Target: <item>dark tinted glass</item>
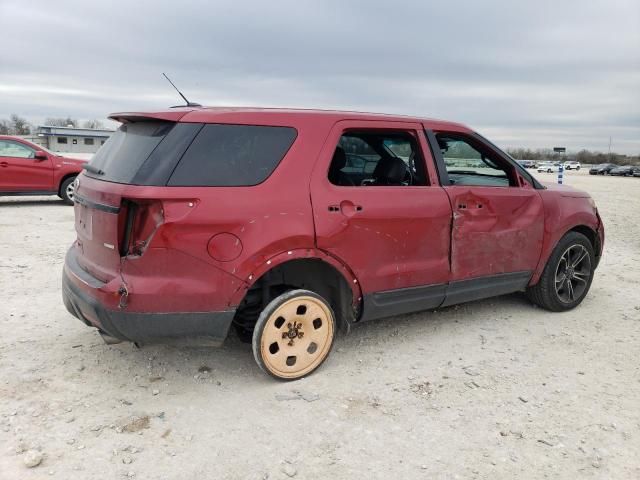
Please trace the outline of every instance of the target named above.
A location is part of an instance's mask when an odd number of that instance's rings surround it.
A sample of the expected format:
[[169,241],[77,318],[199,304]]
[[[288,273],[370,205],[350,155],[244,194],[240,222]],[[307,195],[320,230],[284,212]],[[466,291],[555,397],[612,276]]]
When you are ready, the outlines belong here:
[[139,169],[135,175],[131,183],[139,185],[166,185],[169,178],[183,154],[203,125],[199,123],[177,123],[153,151]]
[[246,186],[260,184],[270,175],[292,145],[297,135],[295,128],[285,127],[209,124],[204,126],[186,151],[168,182],[169,186]]
[[160,121],[143,121],[122,125],[97,152],[90,163],[94,167],[104,172],[102,176],[85,170],[85,174],[103,180],[121,183],[130,183],[141,166],[157,146],[174,127],[175,123]]

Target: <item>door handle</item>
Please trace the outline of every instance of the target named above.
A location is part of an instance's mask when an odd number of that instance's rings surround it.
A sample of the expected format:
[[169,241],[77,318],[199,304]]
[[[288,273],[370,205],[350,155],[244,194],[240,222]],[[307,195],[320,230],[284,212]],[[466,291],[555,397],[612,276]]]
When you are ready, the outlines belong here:
[[363,206],[355,204],[349,200],[345,200],[340,203],[340,210],[342,214],[348,217],[351,217],[359,212],[363,211]]
[[8,162],[0,162],[0,167],[7,167],[9,166]]
[[328,205],[328,211],[334,213],[341,212],[344,214],[349,216],[357,212],[361,212],[364,208],[360,205],[356,205],[349,201],[344,201],[337,205]]

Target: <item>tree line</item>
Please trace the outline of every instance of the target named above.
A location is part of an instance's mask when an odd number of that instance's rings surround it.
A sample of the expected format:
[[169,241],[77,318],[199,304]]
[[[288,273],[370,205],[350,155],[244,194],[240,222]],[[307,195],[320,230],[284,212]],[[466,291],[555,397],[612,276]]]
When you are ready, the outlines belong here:
[[584,149],[577,152],[568,152],[565,154],[556,153],[551,149],[532,149],[519,148],[515,149],[507,149],[507,153],[517,160],[554,161],[577,161],[586,164],[600,164],[604,163],[625,164],[640,164],[640,155],[630,156],[612,152],[606,153]]
[[[0,119],[0,135],[30,135],[35,133],[35,127],[24,118],[16,114],[11,114],[8,119]],[[67,117],[50,117],[45,119],[44,125],[60,127],[69,127],[95,129],[99,129],[104,128],[104,124],[100,121],[96,119],[82,122],[69,116]]]

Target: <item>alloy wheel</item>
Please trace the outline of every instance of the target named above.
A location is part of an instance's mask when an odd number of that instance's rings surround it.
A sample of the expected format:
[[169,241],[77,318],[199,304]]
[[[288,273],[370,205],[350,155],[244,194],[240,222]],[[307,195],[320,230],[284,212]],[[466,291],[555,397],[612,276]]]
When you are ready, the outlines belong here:
[[67,197],[72,201],[74,200],[74,195],[75,189],[74,182],[72,182],[67,185],[65,192]]
[[585,293],[589,283],[589,279],[591,275],[591,259],[588,251],[583,245],[575,244],[566,249],[561,257],[556,269],[555,278],[555,288],[558,298],[564,303],[572,303],[581,298]]

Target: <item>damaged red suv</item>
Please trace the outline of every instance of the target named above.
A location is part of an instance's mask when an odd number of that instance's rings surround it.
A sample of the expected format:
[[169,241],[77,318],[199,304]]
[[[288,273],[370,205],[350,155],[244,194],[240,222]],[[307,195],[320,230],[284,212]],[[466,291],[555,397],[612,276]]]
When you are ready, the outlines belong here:
[[297,379],[315,370],[327,358],[338,331],[346,331],[356,323],[524,290],[533,302],[553,312],[575,308],[587,294],[603,249],[604,229],[595,205],[588,194],[566,186],[544,185],[494,145],[462,124],[418,118],[347,112],[273,109],[184,108],[156,112],[120,113],[110,116],[123,125],[103,146],[76,182],[75,207],[77,238],[67,254],[63,276],[63,300],[70,313],[99,330],[107,342],[126,340],[143,344],[183,339],[203,344],[221,344],[233,327],[242,338],[252,342],[255,359],[264,371],[280,379]]

